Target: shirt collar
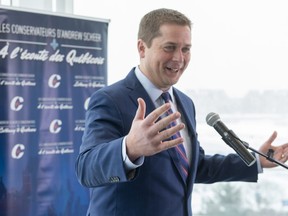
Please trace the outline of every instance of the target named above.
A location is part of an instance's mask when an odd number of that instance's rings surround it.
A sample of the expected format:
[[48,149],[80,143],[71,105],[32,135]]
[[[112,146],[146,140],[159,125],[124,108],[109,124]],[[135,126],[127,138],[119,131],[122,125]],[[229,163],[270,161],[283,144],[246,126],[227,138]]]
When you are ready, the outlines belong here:
[[[143,72],[140,71],[139,67],[137,67],[136,66],[135,71],[136,76],[148,94],[154,103],[157,101],[157,100],[161,95],[163,91],[155,86],[143,73]],[[169,88],[169,92],[173,101],[175,101],[174,98],[173,92],[173,88]]]

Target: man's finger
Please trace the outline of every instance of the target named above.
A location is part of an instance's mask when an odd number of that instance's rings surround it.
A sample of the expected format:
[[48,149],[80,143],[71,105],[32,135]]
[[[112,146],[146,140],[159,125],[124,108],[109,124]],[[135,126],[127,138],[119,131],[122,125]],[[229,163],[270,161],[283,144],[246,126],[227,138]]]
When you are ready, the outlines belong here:
[[158,135],[159,139],[163,141],[168,139],[177,133],[185,127],[186,126],[182,123],[180,124],[179,124],[173,127],[165,129],[158,133]]
[[166,141],[163,141],[161,144],[161,148],[162,150],[171,148],[177,146],[175,145],[179,145],[179,144],[184,142],[183,138],[182,137],[178,137],[178,138]]
[[134,118],[134,122],[136,120],[143,120],[145,116],[146,109],[146,105],[144,100],[142,98],[138,98],[137,101],[138,103],[138,107]]
[[[173,121],[175,122],[181,116],[180,113],[176,112],[176,113],[171,114],[163,118],[153,125],[155,131],[161,131],[169,127]],[[173,134],[172,135],[180,130],[184,128],[184,124],[177,124],[176,126],[172,127],[172,130],[171,130]]]
[[151,125],[155,123],[159,118],[162,115],[169,109],[171,105],[169,103],[165,103],[167,104],[164,104],[156,109],[152,112],[146,117],[147,124]]

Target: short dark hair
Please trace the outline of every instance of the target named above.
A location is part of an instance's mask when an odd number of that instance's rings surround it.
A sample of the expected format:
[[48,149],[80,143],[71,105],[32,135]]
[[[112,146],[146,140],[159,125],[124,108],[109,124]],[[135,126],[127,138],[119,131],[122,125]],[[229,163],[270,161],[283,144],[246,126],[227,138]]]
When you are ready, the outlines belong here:
[[154,38],[160,35],[159,28],[164,24],[175,24],[184,26],[188,26],[191,30],[192,23],[190,19],[180,12],[176,10],[163,8],[161,8],[149,12],[142,18],[139,25],[138,38],[139,39],[141,39],[148,45],[146,46],[150,47]]

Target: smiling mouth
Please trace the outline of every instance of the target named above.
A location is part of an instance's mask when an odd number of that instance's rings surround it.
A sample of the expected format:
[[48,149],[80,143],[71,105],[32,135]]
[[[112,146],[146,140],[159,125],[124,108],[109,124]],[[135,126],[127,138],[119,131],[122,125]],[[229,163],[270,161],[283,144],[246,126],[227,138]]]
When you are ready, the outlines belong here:
[[166,68],[170,71],[176,72],[176,73],[181,69],[177,68],[172,68],[168,67]]

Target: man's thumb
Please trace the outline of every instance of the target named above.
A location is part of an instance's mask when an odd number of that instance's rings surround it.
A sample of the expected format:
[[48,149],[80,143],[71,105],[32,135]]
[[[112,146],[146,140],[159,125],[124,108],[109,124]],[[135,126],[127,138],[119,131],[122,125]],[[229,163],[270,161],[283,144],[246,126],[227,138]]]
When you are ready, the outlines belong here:
[[143,120],[145,116],[146,109],[146,105],[144,100],[142,98],[138,98],[137,100],[138,102],[138,108],[135,115],[134,120]]

